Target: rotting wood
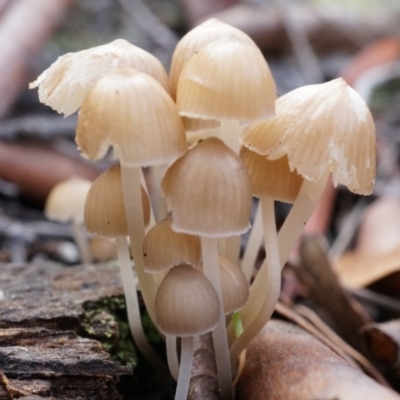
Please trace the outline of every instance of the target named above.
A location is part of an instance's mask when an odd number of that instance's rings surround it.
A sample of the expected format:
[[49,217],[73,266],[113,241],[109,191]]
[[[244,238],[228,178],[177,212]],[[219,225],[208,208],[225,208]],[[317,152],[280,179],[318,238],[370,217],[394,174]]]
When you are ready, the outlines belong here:
[[[4,298],[0,302],[0,369],[3,373],[0,380],[0,400],[33,396],[58,400],[83,400],[88,398],[99,400],[118,400],[123,399],[116,389],[116,384],[120,376],[131,374],[131,368],[123,366],[110,358],[98,341],[83,336],[89,336],[86,325],[90,307],[106,299],[121,298],[122,291],[118,268],[101,265],[89,265],[67,268],[57,264],[44,262],[22,265],[0,264],[0,290]],[[108,336],[100,329],[94,329],[93,336]]]

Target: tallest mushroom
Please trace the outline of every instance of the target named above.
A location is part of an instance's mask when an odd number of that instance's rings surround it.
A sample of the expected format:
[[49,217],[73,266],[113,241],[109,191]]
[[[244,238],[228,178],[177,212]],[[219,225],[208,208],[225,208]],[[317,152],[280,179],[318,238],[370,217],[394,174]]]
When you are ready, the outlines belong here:
[[112,145],[116,157],[120,159],[123,193],[132,253],[141,291],[150,315],[154,321],[154,310],[155,286],[152,275],[145,273],[142,248],[145,233],[141,201],[140,176],[141,166],[157,165],[173,161],[185,151],[186,145],[183,125],[172,99],[159,83],[149,76],[131,69],[118,71],[101,78],[89,92],[82,105],[78,121],[76,141],[82,154],[93,160],[102,159]]

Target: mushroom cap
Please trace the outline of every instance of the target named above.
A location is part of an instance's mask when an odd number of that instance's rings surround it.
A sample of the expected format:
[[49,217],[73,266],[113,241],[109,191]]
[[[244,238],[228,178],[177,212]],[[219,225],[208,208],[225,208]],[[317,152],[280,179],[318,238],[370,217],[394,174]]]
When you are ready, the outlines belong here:
[[234,38],[225,37],[208,44],[189,60],[180,75],[177,92],[177,104],[180,115],[193,118],[214,119],[226,119],[248,121],[272,116],[274,113],[276,94],[275,84],[267,63],[260,50],[255,46]]
[[376,149],[375,128],[372,116],[365,102],[341,77],[326,83],[301,87],[279,98],[276,103],[276,118],[266,121],[254,122],[244,133],[241,141],[245,146],[258,153],[272,159],[280,158],[284,154],[288,155],[290,169],[295,170],[305,178],[312,181],[316,181],[323,175],[327,168],[332,171],[333,180],[335,185],[342,184],[348,187],[352,192],[360,194],[370,194],[373,188],[376,171]]
[[235,38],[249,44],[256,46],[252,39],[246,34],[240,30],[215,18],[211,18],[189,31],[186,35],[182,37],[175,48],[172,58],[170,72],[170,78],[171,94],[173,98],[175,98],[180,74],[187,63],[199,50],[208,44],[223,37],[227,36],[231,38]]
[[28,87],[33,88],[39,87],[39,100],[67,117],[79,109],[87,93],[97,80],[117,69],[132,68],[149,75],[156,79],[168,92],[169,86],[167,73],[159,60],[149,53],[122,39],[118,39],[108,44],[73,53],[69,53],[60,57]]
[[[93,183],[87,195],[84,210],[84,219],[88,233],[106,237],[129,236],[122,188],[121,175],[121,170],[119,165],[114,165],[101,174]],[[142,186],[141,188],[144,220],[146,225],[149,223],[150,215],[150,206],[148,197]]]
[[48,218],[57,221],[66,222],[74,219],[83,220],[85,199],[91,186],[91,182],[85,179],[75,177],[64,180],[53,187],[46,201],[45,208],[45,213]]
[[90,159],[95,160],[102,158],[106,153],[109,147],[113,145],[114,153],[120,159],[121,164],[128,166],[155,165],[170,162],[174,160],[186,150],[186,140],[182,121],[177,112],[175,104],[168,94],[157,81],[145,74],[132,70],[124,70],[115,72],[104,77],[98,81],[89,92],[82,105],[78,121],[76,141],[82,153]]
[[201,258],[201,247],[199,238],[196,236],[173,231],[171,226],[172,222],[171,218],[165,218],[152,227],[146,235],[143,244],[143,251],[145,270],[148,272],[157,272],[169,269],[180,264],[189,264],[198,268]]
[[290,203],[294,203],[299,192],[304,179],[295,171],[290,171],[287,155],[275,160],[269,160],[264,156],[252,151],[243,145],[240,151],[240,156],[244,163],[249,174],[253,196],[258,197],[268,197],[283,202]]
[[218,321],[220,310],[218,297],[211,283],[200,271],[189,265],[181,265],[171,268],[164,278],[157,292],[155,300],[155,312],[158,326],[163,333],[167,335],[172,335],[181,337],[199,335],[203,334],[212,330],[216,327]]
[[245,276],[240,268],[234,263],[225,257],[219,255],[218,259],[222,294],[225,314],[231,313],[240,310],[245,304],[249,296],[249,284],[247,281]]
[[218,237],[238,235],[249,229],[249,219],[252,205],[250,181],[245,167],[240,158],[219,139],[212,137],[203,141],[188,151],[169,167],[162,181],[162,191],[173,217],[172,227],[175,231],[201,235],[208,237]]

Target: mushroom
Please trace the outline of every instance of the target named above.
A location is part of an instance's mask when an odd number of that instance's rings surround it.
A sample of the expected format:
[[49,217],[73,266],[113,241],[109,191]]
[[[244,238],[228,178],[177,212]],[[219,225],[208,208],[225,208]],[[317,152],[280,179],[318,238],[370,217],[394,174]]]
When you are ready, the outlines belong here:
[[[240,158],[218,138],[208,138],[191,149],[169,167],[162,182],[162,191],[173,217],[172,226],[174,231],[200,235],[201,241],[203,265],[205,274],[216,290],[222,310],[223,305],[218,264],[218,238],[242,234],[248,230],[251,205],[251,189],[247,172]],[[231,381],[231,372],[224,316],[222,312],[217,327],[213,332],[213,337],[219,381],[222,397],[226,399],[231,397],[232,392]]]
[[140,184],[141,166],[157,165],[173,161],[186,150],[185,136],[182,123],[172,99],[159,83],[148,75],[132,70],[124,70],[115,72],[100,79],[89,92],[82,105],[78,121],[76,141],[83,155],[93,160],[98,160],[106,154],[110,146],[114,147],[114,155],[120,159],[123,192],[128,224],[132,255],[144,300],[150,316],[154,321],[154,300],[156,288],[152,276],[144,271],[142,248],[145,231],[141,203]]
[[[139,350],[154,368],[158,370],[162,369],[163,363],[146,338],[141,321],[140,312],[135,279],[132,268],[127,240],[128,232],[128,227],[121,183],[121,169],[119,164],[111,167],[100,175],[93,183],[86,198],[84,213],[86,228],[89,233],[108,238],[114,238],[116,242],[118,264],[120,269],[126,304],[129,326],[133,338]],[[148,198],[143,188],[141,188],[141,193],[143,208],[141,212],[143,220],[148,223],[150,215],[150,207]]]
[[155,303],[157,323],[160,329],[167,337],[167,343],[169,336],[181,337],[181,355],[178,382],[175,396],[175,400],[187,400],[193,356],[193,336],[206,333],[214,329],[217,324],[220,314],[220,306],[217,294],[208,279],[197,269],[189,265],[179,265],[170,269],[160,286],[157,292]]
[[76,177],[64,180],[53,187],[46,201],[45,208],[45,214],[50,219],[62,222],[72,221],[72,229],[74,239],[80,251],[81,258],[83,263],[90,263],[92,259],[87,242],[87,236],[83,226],[84,205],[86,196],[91,185],[91,182],[85,179]]
[[168,92],[169,86],[167,73],[158,59],[149,53],[123,39],[117,39],[110,43],[74,53],[69,53],[62,56],[29,85],[30,89],[39,87],[39,100],[65,116],[69,116],[79,109],[86,95],[98,79],[118,69],[129,68],[134,68],[155,78]]
[[[277,160],[269,160],[243,146],[240,154],[249,174],[253,195],[260,198],[263,228],[267,258],[267,262],[262,265],[257,274],[257,279],[251,287],[249,301],[241,311],[242,322],[244,329],[241,336],[234,340],[235,332],[233,323],[231,323],[228,330],[231,347],[231,359],[233,363],[238,359],[241,352],[253,337],[260,331],[271,316],[279,299],[281,284],[281,265],[279,257],[279,250],[275,220],[274,204],[276,200],[290,203],[294,203],[304,180],[296,171],[290,171],[287,155]],[[250,267],[246,272],[250,275]],[[248,307],[253,307],[250,313]]]
[[[287,154],[290,168],[305,178],[295,202],[279,233],[278,238],[281,267],[283,267],[306,222],[311,215],[331,173],[335,185],[340,184],[346,185],[352,192],[365,195],[372,193],[376,168],[376,145],[374,121],[368,108],[362,98],[340,78],[326,83],[301,87],[279,98],[276,103],[277,115],[275,119],[256,122],[245,131],[242,137],[242,143],[252,150],[271,159],[277,159]],[[246,306],[246,321],[243,321],[245,330],[257,318],[257,314],[262,311],[257,306],[260,302],[259,298],[250,298]],[[247,344],[244,339],[238,338],[242,343],[235,345],[235,354],[240,354]],[[261,285],[262,276],[256,276],[253,286]],[[268,263],[266,259],[261,268]]]

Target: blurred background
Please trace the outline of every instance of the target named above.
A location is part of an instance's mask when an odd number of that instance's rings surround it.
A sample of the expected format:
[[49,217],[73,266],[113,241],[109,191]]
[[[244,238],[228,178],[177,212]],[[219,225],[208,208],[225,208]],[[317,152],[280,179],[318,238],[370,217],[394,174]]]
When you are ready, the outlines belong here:
[[[54,259],[69,264],[79,263],[79,253],[73,244],[69,226],[49,221],[44,217],[43,207],[50,190],[59,182],[71,176],[80,176],[92,181],[108,163],[89,164],[78,153],[73,140],[77,114],[64,118],[38,102],[37,90],[28,90],[28,83],[33,81],[61,55],[104,44],[118,38],[123,38],[153,54],[161,60],[167,70],[176,42],[190,29],[208,18],[216,17],[243,30],[255,40],[267,59],[277,83],[279,96],[302,85],[322,82],[341,76],[360,93],[371,107],[377,126],[379,164],[374,196],[362,198],[341,189],[328,188],[323,202],[307,228],[308,232],[326,234],[332,244],[331,253],[336,258],[357,245],[357,233],[370,203],[400,198],[399,160],[400,124],[400,2],[396,0],[249,0],[245,1],[231,0],[96,0],[0,0],[0,194],[0,262],[18,262],[39,259]],[[394,274],[400,266],[399,259],[389,272]]]

